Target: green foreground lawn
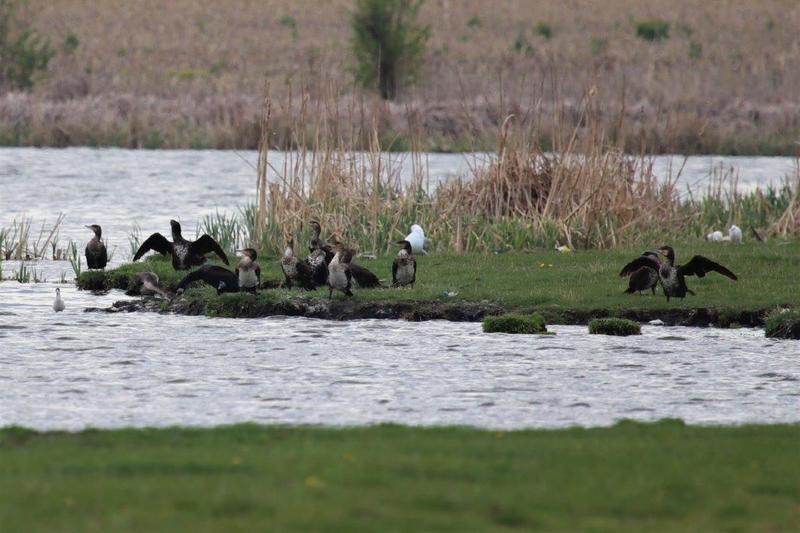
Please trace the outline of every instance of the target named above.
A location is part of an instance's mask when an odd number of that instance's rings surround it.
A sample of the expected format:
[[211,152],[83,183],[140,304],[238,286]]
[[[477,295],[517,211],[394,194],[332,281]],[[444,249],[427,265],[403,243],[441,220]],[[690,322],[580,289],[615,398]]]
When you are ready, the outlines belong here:
[[[471,302],[490,301],[502,304],[509,310],[549,309],[556,310],[643,308],[710,307],[733,309],[764,309],[780,305],[800,307],[800,242],[734,245],[699,243],[675,245],[678,263],[686,262],[695,254],[704,255],[726,266],[738,275],[736,283],[714,272],[703,278],[689,277],[687,283],[698,295],[667,303],[659,288],[656,295],[626,295],[627,279],[617,276],[623,265],[640,254],[643,250],[623,249],[578,251],[566,254],[545,250],[529,253],[509,253],[494,255],[434,255],[418,258],[417,283],[413,289],[356,289],[353,301],[426,301]],[[124,265],[108,275],[130,277],[136,271],[155,270],[165,284],[174,286],[183,274],[174,272],[169,261],[158,256],[139,263]],[[391,257],[382,257],[374,260],[356,259],[359,263],[371,269],[388,283],[391,279]],[[291,294],[328,298],[327,288],[312,292],[277,290],[262,291],[260,298],[283,298]],[[277,257],[259,259],[265,279],[282,280]],[[216,299],[215,291],[196,289],[195,294]],[[445,291],[458,293],[453,297],[444,297]]]
[[684,426],[679,420],[652,424],[622,422],[611,428],[499,432],[457,428],[419,428],[392,426],[340,429],[269,427],[244,425],[207,429],[160,429],[40,433],[14,428],[0,429],[0,528],[4,533],[40,531],[425,531],[438,530],[473,531],[521,529],[584,531],[800,531],[800,425],[713,427]]

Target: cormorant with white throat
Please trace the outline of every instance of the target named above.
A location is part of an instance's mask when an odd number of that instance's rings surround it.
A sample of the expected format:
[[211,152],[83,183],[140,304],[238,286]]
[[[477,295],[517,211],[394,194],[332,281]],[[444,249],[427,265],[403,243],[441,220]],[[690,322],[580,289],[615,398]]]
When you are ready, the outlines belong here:
[[246,248],[239,251],[243,256],[237,265],[235,272],[238,279],[239,290],[246,292],[256,292],[260,283],[260,266],[256,261],[257,257],[257,253],[255,249],[251,248]]
[[351,290],[352,286],[351,261],[353,253],[352,250],[345,249],[341,243],[337,241],[335,244],[335,253],[333,258],[328,267],[329,299],[332,298],[333,290],[336,289],[341,291],[347,296],[353,296]]
[[224,252],[217,242],[209,235],[205,234],[195,241],[189,241],[182,237],[180,224],[174,220],[170,221],[173,242],[168,241],[161,233],[154,233],[140,246],[133,259],[135,261],[142,257],[148,251],[153,250],[163,255],[172,255],[172,264],[175,270],[186,270],[194,266],[203,265],[206,261],[206,255],[213,252],[228,266],[228,260]]
[[415,282],[417,267],[416,260],[412,254],[412,247],[410,242],[406,240],[401,240],[396,243],[401,246],[392,266],[392,285],[396,287],[409,285],[413,286]]
[[293,247],[294,241],[291,236],[286,236],[286,246],[283,257],[281,259],[281,267],[285,277],[285,287],[290,289],[294,286],[299,286],[307,290],[312,290],[315,288],[312,280],[312,272],[311,268],[307,262],[295,256]]

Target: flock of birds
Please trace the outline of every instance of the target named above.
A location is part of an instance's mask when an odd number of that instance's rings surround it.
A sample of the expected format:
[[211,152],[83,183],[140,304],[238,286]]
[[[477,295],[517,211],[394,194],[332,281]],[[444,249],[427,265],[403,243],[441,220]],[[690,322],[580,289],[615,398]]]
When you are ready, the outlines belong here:
[[[181,225],[176,220],[170,220],[172,241],[160,233],[151,234],[136,251],[132,261],[137,261],[150,251],[171,257],[172,266],[177,271],[196,268],[181,279],[177,287],[177,294],[181,293],[193,282],[203,282],[215,288],[218,294],[229,292],[257,292],[261,284],[261,271],[256,250],[249,247],[236,252],[242,255],[233,271],[221,266],[205,264],[207,255],[215,253],[226,266],[231,264],[219,243],[206,233],[193,242],[182,237]],[[383,286],[379,278],[367,268],[352,261],[355,252],[336,240],[332,246],[321,238],[322,229],[319,221],[311,220],[312,233],[306,258],[295,256],[293,238],[287,234],[285,250],[280,262],[285,279],[283,286],[313,290],[327,285],[330,298],[336,290],[352,297],[352,287],[370,288]],[[392,265],[392,287],[413,286],[416,280],[417,264],[414,253],[427,254],[429,244],[420,225],[415,224],[406,238],[397,242],[399,249]],[[97,224],[86,227],[94,231],[94,236],[84,248],[88,269],[103,269],[108,263],[108,254],[102,239],[102,228]],[[149,271],[136,273],[134,288],[141,294],[159,294],[169,299],[173,295],[161,286],[158,274]],[[62,311],[66,307],[57,288],[53,307],[55,311]]]
[[[206,233],[193,242],[183,238],[179,222],[171,220],[171,241],[160,233],[154,233],[143,242],[133,257],[135,262],[151,250],[170,257],[175,271],[195,269],[182,278],[177,287],[178,294],[182,293],[191,283],[202,282],[214,287],[218,294],[229,292],[257,292],[261,284],[261,271],[256,250],[251,248],[237,250],[242,256],[233,271],[221,266],[205,264],[207,254],[216,254],[225,265],[230,265],[228,258],[219,244]],[[312,230],[307,257],[301,258],[295,254],[293,237],[289,234],[285,235],[286,247],[280,262],[285,279],[283,287],[311,290],[327,286],[331,298],[335,289],[350,297],[354,286],[370,288],[383,286],[377,275],[353,261],[354,251],[347,248],[338,240],[331,246],[321,237],[322,229],[318,220],[311,220],[309,224]],[[733,280],[739,279],[734,273],[720,264],[700,255],[694,256],[684,265],[675,265],[675,251],[669,246],[663,246],[656,251],[647,251],[624,266],[619,276],[629,277],[627,294],[650,290],[654,294],[659,283],[667,300],[696,294],[686,286],[686,276],[704,277],[707,273],[717,272]],[[420,225],[414,224],[406,238],[397,242],[399,250],[392,264],[392,287],[413,286],[416,280],[417,264],[414,253],[427,254],[429,244]],[[107,265],[108,257],[100,225],[85,226],[93,231],[94,237],[86,244],[85,255],[88,269],[103,269]],[[159,294],[167,298],[174,296],[161,286],[158,275],[153,272],[136,273],[135,286],[139,294]],[[743,232],[735,225],[730,227],[728,239],[724,239],[720,232],[713,232],[708,235],[709,240],[727,240],[741,243]],[[66,306],[58,288],[53,306],[54,311],[63,311]]]

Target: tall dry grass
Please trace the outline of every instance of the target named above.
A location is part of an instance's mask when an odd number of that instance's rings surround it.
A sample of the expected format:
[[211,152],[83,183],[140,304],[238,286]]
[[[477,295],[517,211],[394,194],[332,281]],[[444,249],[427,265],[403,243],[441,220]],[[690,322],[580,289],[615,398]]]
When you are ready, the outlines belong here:
[[[486,163],[476,163],[469,175],[428,188],[424,153],[412,150],[413,177],[402,182],[390,154],[384,153],[377,125],[342,131],[336,117],[357,113],[358,109],[337,107],[337,100],[320,103],[300,92],[301,118],[286,133],[296,140],[299,150],[287,157],[282,168],[274,168],[269,162],[272,111],[280,106],[269,95],[264,103],[257,185],[257,204],[245,212],[253,246],[276,253],[282,249],[285,231],[293,232],[296,242],[305,242],[308,220],[319,219],[329,237],[340,239],[364,252],[383,253],[394,249],[393,242],[405,235],[412,224],[421,223],[437,249],[464,252],[498,252],[566,244],[575,248],[608,248],[701,237],[707,230],[737,224],[747,229],[752,226],[769,235],[797,235],[800,231],[799,170],[788,187],[742,194],[727,176],[719,176],[703,197],[695,198],[676,188],[679,170],[667,181],[656,179],[651,162],[646,155],[628,155],[605,141],[602,125],[596,120],[597,96],[591,92],[584,97],[580,129],[556,120],[553,124],[558,151],[544,151],[537,142],[540,133],[528,123],[518,124],[513,115],[507,116],[496,133],[496,154]],[[369,150],[360,153],[355,140],[369,138]],[[579,137],[579,129],[589,133]]]
[[[717,2],[694,0],[497,0],[429,0],[420,14],[421,22],[431,26],[431,39],[420,83],[406,92],[400,102],[370,107],[384,145],[392,138],[404,149],[412,136],[428,149],[463,149],[490,146],[504,118],[513,112],[520,124],[556,114],[575,125],[580,118],[582,97],[589,87],[596,86],[599,120],[607,136],[628,152],[638,152],[643,145],[651,151],[795,153],[800,129],[800,106],[795,95],[800,84],[800,4],[784,0]],[[72,31],[81,42],[73,52],[61,51],[33,94],[0,96],[0,141],[12,144],[108,144],[155,147],[256,147],[258,143],[258,105],[265,73],[276,97],[283,100],[297,82],[307,86],[313,98],[321,98],[333,79],[343,101],[363,98],[352,82],[348,20],[350,0],[223,0],[136,1],[30,0],[26,18],[57,46]],[[653,44],[636,36],[636,21],[656,17],[670,22],[670,38]],[[274,109],[272,122],[288,128],[299,108]],[[275,136],[272,141],[282,147],[296,146],[290,136]],[[544,140],[552,133],[550,120],[536,126]],[[535,29],[542,22],[551,29],[546,36]]]

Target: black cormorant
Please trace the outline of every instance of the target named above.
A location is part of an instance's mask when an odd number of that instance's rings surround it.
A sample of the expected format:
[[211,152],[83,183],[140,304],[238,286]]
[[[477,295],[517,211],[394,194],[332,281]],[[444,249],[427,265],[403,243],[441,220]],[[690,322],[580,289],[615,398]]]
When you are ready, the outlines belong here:
[[398,286],[413,285],[415,282],[417,266],[416,260],[412,254],[412,246],[410,242],[406,240],[401,240],[396,243],[401,246],[392,266],[392,286]]
[[108,259],[106,245],[101,241],[102,233],[102,228],[98,225],[94,224],[86,226],[86,227],[94,232],[94,237],[86,244],[85,253],[88,269],[103,269],[106,267]]
[[[378,277],[367,268],[355,263],[349,262],[349,269],[357,285],[362,288],[373,288],[382,286]],[[320,223],[314,219],[310,223],[314,235],[312,239],[310,248],[316,248],[325,252],[326,259],[326,263],[331,263],[335,251],[320,238],[321,228]],[[311,265],[310,255],[307,259],[308,264]],[[315,279],[321,274],[315,273]],[[353,252],[350,251],[352,257]]]
[[658,263],[658,267],[650,263],[633,268],[635,261],[625,265],[620,273],[620,277],[629,276],[629,281],[628,288],[624,293],[631,294],[649,289],[655,294],[656,289],[659,279],[658,271],[660,267],[659,255],[654,252],[648,251],[643,253],[641,257],[649,257]]
[[233,272],[223,267],[215,265],[204,265],[186,275],[179,283],[176,290],[179,294],[183,292],[189,284],[198,281],[202,281],[210,285],[216,289],[218,294],[229,292],[239,292],[239,277]]
[[182,237],[180,224],[174,220],[170,220],[173,242],[168,241],[161,233],[154,233],[140,246],[133,259],[135,261],[142,257],[148,250],[154,250],[163,255],[172,254],[172,264],[175,270],[185,270],[205,263],[207,253],[216,253],[225,264],[230,264],[224,252],[217,242],[210,236],[205,234],[195,241],[188,241]]
[[658,269],[659,280],[667,300],[671,297],[684,298],[687,293],[694,295],[693,291],[688,288],[685,281],[685,276],[695,275],[703,278],[707,273],[715,271],[733,280],[738,280],[737,276],[725,267],[703,256],[695,255],[686,265],[674,265],[675,256],[674,251],[670,246],[663,246],[658,249],[658,253],[665,257],[666,261],[658,261],[649,256],[641,256],[627,265],[635,271],[642,266],[647,266]]

